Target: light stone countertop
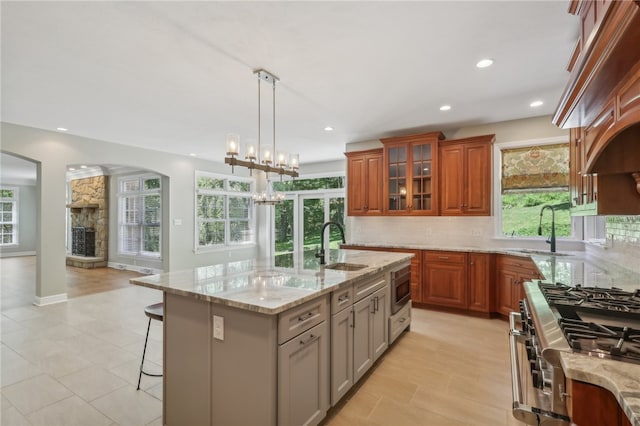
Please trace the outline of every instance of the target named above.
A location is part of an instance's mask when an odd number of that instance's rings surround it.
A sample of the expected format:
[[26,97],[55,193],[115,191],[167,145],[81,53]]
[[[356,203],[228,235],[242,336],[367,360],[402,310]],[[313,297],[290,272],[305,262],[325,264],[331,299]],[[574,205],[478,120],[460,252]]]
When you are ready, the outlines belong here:
[[374,275],[386,269],[396,267],[409,262],[413,255],[402,253],[378,252],[354,250],[329,250],[326,264],[347,263],[366,265],[365,268],[355,271],[343,271],[327,269],[320,266],[318,260],[309,252],[279,256],[269,259],[251,259],[217,264],[209,266],[130,279],[130,283],[160,290],[171,293],[270,315],[274,315],[364,278]]

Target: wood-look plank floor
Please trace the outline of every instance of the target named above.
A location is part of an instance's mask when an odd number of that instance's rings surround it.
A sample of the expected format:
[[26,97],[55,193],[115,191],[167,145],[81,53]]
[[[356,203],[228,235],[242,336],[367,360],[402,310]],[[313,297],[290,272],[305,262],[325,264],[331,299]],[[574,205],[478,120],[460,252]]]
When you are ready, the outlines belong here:
[[[383,356],[360,382],[329,415],[322,423],[326,426],[453,426],[468,425],[497,426],[522,425],[511,416],[511,383],[509,374],[508,323],[498,319],[491,320],[414,308],[411,330],[403,335]],[[135,293],[128,281],[136,273],[105,268],[89,270],[67,267],[68,295],[76,299],[64,309],[81,309],[83,299],[90,303],[94,297],[109,297],[111,309],[127,305],[140,324],[139,337],[136,341],[135,359],[131,361],[132,381],[135,385],[137,360],[146,325],[146,319],[135,302],[127,299]],[[6,258],[0,260],[2,287],[2,310],[26,306],[30,309],[38,309],[32,306],[35,284],[35,257],[23,258]],[[104,291],[104,296],[80,296]],[[130,290],[107,291],[130,286]],[[161,389],[161,385],[154,382],[154,389]],[[156,338],[161,341],[161,333],[155,333]],[[82,328],[83,324],[74,324],[74,328]]]

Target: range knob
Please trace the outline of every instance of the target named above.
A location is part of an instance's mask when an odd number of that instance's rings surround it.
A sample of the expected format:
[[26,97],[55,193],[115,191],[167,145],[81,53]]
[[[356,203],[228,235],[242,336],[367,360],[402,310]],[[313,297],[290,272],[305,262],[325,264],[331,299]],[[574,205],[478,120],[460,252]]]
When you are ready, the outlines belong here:
[[532,383],[534,387],[541,389],[543,388],[543,383],[541,371],[535,370],[533,371],[532,372]]
[[533,360],[536,358],[536,354],[535,349],[530,341],[527,341],[525,345],[528,360]]

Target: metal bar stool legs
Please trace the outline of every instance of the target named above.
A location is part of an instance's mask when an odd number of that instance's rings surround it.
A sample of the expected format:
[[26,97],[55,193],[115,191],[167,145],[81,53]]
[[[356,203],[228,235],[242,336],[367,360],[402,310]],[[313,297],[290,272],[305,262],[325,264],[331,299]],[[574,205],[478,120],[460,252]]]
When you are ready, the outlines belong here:
[[154,374],[146,372],[143,368],[146,351],[149,335],[151,320],[154,319],[163,322],[163,303],[158,303],[156,304],[145,307],[145,313],[149,318],[147,330],[140,368],[137,389],[138,391],[140,388],[141,378],[143,374],[152,377],[162,377],[162,374]]

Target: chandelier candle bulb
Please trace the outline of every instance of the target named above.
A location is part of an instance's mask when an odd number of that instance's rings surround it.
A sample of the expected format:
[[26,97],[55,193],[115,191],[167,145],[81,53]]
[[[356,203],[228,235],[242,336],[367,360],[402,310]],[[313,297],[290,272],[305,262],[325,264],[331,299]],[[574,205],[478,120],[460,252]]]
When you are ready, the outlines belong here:
[[233,157],[239,154],[240,138],[239,134],[235,134],[229,133],[231,134],[227,134],[226,138],[227,150],[226,154]]
[[267,164],[271,164],[272,162],[272,153],[270,149],[269,148],[265,148],[262,153],[262,163]]
[[291,154],[289,160],[289,165],[292,170],[297,170],[299,167],[299,154]]
[[251,142],[248,142],[246,146],[246,154],[245,159],[249,160],[250,161],[255,161],[256,159],[256,149],[255,145]]
[[288,157],[287,153],[283,152],[279,152],[277,156],[277,161],[276,166],[280,167],[284,167],[283,168],[287,166],[287,161]]

